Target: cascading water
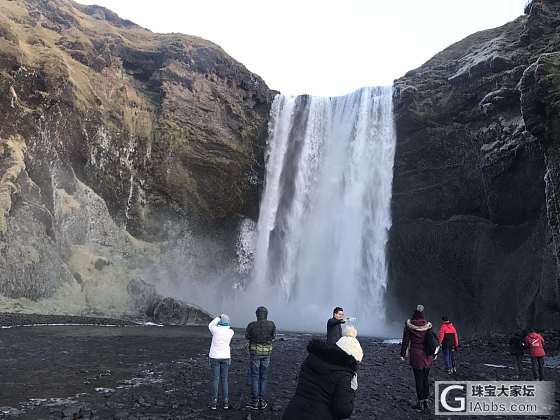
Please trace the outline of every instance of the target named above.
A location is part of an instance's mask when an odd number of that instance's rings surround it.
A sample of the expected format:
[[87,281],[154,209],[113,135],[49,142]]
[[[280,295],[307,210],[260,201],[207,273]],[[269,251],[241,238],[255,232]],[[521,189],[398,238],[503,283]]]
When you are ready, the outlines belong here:
[[321,331],[334,306],[343,306],[348,314],[356,316],[361,329],[370,333],[380,333],[384,312],[383,297],[387,281],[386,243],[391,222],[390,209],[395,142],[391,87],[373,87],[361,89],[343,97],[277,96],[272,105],[265,186],[257,229],[256,251],[252,282],[246,291],[256,303],[271,306],[282,327]]

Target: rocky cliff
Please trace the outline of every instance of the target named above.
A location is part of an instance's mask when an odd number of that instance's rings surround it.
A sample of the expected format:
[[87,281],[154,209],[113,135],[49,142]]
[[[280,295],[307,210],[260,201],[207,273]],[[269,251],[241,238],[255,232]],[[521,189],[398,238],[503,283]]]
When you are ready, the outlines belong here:
[[[556,29],[560,23],[560,2],[551,1],[546,3],[534,2],[529,9],[529,39],[537,40],[542,37],[550,38],[549,43],[526,70],[520,83],[522,111],[527,129],[539,140],[544,154],[545,166],[544,180],[547,217],[553,240],[552,246],[556,265],[560,268],[560,204],[557,192],[560,188],[560,110],[558,106],[560,98],[560,42]],[[550,308],[556,312],[560,311],[560,301],[556,300]],[[554,292],[558,297],[560,287],[557,282]]]
[[[117,313],[139,310],[137,305],[149,306],[154,293],[151,284],[154,267],[169,265],[172,258],[199,253],[207,263],[232,259],[233,230],[241,217],[257,215],[259,187],[263,174],[263,151],[269,110],[273,95],[262,80],[215,45],[200,38],[177,34],[155,34],[98,6],[83,6],[67,0],[7,0],[0,2],[0,206],[0,309],[48,312],[82,312]],[[210,245],[191,250],[187,243],[199,234]],[[178,265],[189,264],[181,257]],[[184,245],[176,251],[177,241]]]
[[553,0],[536,0],[527,7],[524,15],[502,27],[474,34],[448,48],[395,82],[394,98],[397,135],[392,208],[393,220],[389,246],[390,274],[388,296],[391,317],[406,314],[418,303],[425,303],[433,320],[446,313],[472,331],[515,328],[530,323],[549,325],[560,322],[560,289],[557,264],[559,245],[558,202],[555,193],[558,183],[559,156],[557,151],[559,82],[558,52],[560,45],[557,29],[560,15],[560,2]]
[[[168,323],[191,323],[206,318],[204,311],[164,297],[175,296],[182,283],[200,284],[213,280],[235,281],[237,235],[240,230],[253,235],[253,223],[243,218],[256,218],[264,163],[263,151],[272,93],[263,81],[210,42],[181,34],[155,34],[98,6],[82,6],[67,0],[7,0],[0,2],[0,280],[0,310],[51,313],[119,315],[145,313]],[[495,29],[477,33],[453,45],[395,82],[394,103],[397,135],[392,206],[393,220],[389,244],[390,277],[387,298],[390,318],[399,319],[419,303],[425,304],[432,320],[445,313],[471,332],[513,328],[531,323],[550,325],[560,321],[560,202],[556,192],[560,187],[560,39],[556,30],[560,21],[560,0],[534,0],[519,19]],[[196,295],[179,297],[199,303]]]

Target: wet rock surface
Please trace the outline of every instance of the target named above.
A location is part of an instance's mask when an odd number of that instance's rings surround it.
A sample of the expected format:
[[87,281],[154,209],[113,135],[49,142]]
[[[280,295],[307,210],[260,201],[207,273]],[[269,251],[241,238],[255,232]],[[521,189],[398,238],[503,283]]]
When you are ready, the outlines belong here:
[[[275,342],[269,386],[270,407],[263,411],[252,411],[246,408],[249,392],[247,380],[248,357],[244,350],[243,330],[237,329],[232,344],[232,364],[230,370],[230,393],[231,409],[212,411],[207,408],[211,377],[207,358],[210,336],[206,328],[182,327],[53,327],[1,329],[0,346],[0,369],[1,375],[0,418],[19,419],[279,419],[294,391],[300,364],[306,355],[305,346],[311,335],[285,333]],[[411,368],[399,359],[400,345],[383,343],[377,339],[361,337],[365,356],[359,372],[359,385],[353,419],[414,419],[436,417],[430,414],[420,414],[411,408],[415,396]],[[506,336],[483,338],[464,342],[458,356],[458,372],[454,378],[461,380],[512,380],[514,373],[506,348]],[[544,334],[551,342],[550,352],[559,351],[560,333],[551,331]],[[440,359],[432,370],[432,379],[448,380]],[[546,368],[546,374],[549,380],[560,381],[560,368]],[[531,378],[529,361],[525,360],[524,380]],[[484,364],[507,366],[503,368],[488,367]]]

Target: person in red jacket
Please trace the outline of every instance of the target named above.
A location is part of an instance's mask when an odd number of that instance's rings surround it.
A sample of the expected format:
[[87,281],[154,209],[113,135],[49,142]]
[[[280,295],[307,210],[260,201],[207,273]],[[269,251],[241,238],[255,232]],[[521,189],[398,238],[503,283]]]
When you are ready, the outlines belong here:
[[443,322],[440,328],[439,333],[439,341],[442,347],[444,358],[444,362],[449,375],[457,371],[456,370],[453,360],[453,352],[457,350],[458,346],[458,337],[457,332],[453,324],[449,320],[447,316],[443,316],[442,319]]
[[544,381],[544,358],[545,354],[544,345],[544,339],[537,331],[533,329],[527,335],[523,340],[526,347],[531,358],[533,375],[534,380]]

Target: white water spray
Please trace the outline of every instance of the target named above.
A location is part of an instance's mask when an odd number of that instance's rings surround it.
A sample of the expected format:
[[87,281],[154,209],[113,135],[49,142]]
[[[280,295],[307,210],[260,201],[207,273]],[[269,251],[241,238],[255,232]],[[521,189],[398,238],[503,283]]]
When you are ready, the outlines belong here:
[[187,268],[197,266],[196,261],[185,261],[176,267],[182,274],[180,284],[160,285],[159,292],[195,303],[215,313],[229,313],[235,327],[243,327],[252,320],[257,306],[264,305],[280,329],[323,332],[335,306],[342,306],[348,315],[355,317],[360,334],[387,336],[395,332],[384,323],[384,296],[387,283],[386,248],[391,221],[390,212],[395,144],[391,87],[364,88],[343,97],[277,96],[272,106],[267,148],[265,184],[257,227],[250,219],[240,222],[237,250],[238,268],[227,267],[207,276],[193,275]]
[[343,306],[347,313],[357,317],[361,329],[370,333],[382,333],[385,308],[383,300],[387,282],[386,244],[391,223],[390,210],[395,142],[392,108],[392,89],[388,87],[364,88],[343,97],[277,96],[272,106],[265,186],[258,223],[255,262],[252,281],[241,300],[270,306],[282,327],[303,330],[322,330],[334,306]]

